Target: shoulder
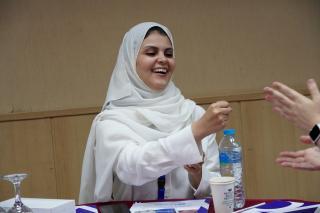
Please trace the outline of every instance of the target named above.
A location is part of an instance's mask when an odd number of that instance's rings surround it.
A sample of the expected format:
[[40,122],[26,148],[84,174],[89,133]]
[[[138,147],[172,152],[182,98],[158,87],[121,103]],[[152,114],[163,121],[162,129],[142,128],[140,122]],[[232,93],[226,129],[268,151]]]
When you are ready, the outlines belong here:
[[198,118],[202,116],[205,112],[205,109],[201,106],[196,104],[193,100],[189,99],[185,99],[185,103],[191,107],[193,108],[193,116],[194,118]]
[[205,110],[202,106],[196,105],[195,108],[194,112],[194,116],[196,119],[201,117],[205,112]]
[[[127,131],[128,128],[129,130],[128,126],[125,121],[125,116],[119,113],[115,113],[111,111],[105,110],[97,115],[94,120],[94,122],[96,126],[96,130],[97,132],[101,131],[106,132],[118,132],[115,130],[123,130]],[[111,129],[114,131],[107,131],[105,130],[110,130]]]

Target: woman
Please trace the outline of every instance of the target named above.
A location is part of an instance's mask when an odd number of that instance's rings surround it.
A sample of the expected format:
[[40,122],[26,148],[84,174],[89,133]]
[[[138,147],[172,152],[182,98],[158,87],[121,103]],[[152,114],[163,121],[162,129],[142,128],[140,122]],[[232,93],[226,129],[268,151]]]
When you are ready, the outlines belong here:
[[192,101],[185,99],[170,79],[175,68],[174,50],[172,36],[167,28],[157,23],[148,22],[139,24],[130,29],[125,35],[119,51],[117,62],[110,81],[106,99],[102,112],[94,119],[88,140],[83,163],[79,203],[115,200],[138,200],[172,198],[188,198],[210,196],[210,190],[208,182],[209,177],[219,175],[218,147],[215,141],[215,133],[223,128],[226,124],[231,108],[227,102],[221,101],[210,105],[206,112]]

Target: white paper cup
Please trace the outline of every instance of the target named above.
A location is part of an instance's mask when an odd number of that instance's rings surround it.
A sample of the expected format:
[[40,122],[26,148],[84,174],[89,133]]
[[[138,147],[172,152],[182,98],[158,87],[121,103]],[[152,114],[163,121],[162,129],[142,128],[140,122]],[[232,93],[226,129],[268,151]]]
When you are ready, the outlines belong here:
[[235,178],[233,177],[214,177],[209,180],[210,184],[212,195],[215,213],[232,213],[234,208],[234,186]]

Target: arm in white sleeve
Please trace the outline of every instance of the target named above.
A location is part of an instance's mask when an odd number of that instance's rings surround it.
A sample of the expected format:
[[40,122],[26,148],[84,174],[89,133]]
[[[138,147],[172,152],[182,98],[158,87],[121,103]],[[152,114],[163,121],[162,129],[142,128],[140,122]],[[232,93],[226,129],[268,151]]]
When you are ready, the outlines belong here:
[[202,178],[200,183],[194,194],[195,197],[203,197],[210,196],[210,187],[209,180],[213,177],[220,176],[220,168],[219,155],[218,146],[215,140],[215,134],[207,137],[203,140],[202,140],[204,155],[205,155],[204,162],[202,166]]
[[[123,124],[110,121],[106,121],[99,123],[97,131],[99,135],[101,147],[97,146],[96,155],[101,157],[105,156],[106,160],[103,161],[106,163],[114,163],[113,168],[120,180],[125,183],[131,185],[141,185],[154,180],[160,176],[168,173],[174,169],[180,166],[197,163],[202,161],[202,155],[192,134],[191,125],[167,137],[154,141],[141,142],[141,138],[134,132]],[[121,129],[124,134],[119,134],[115,135],[109,131],[103,131],[103,129]],[[107,162],[107,153],[117,156],[115,162]]]
[[[216,134],[212,134],[202,139],[202,140],[201,146],[202,144],[202,149],[204,153],[204,162],[202,166],[202,177],[198,187],[195,191],[194,196],[197,197],[203,197],[210,196],[210,186],[209,181],[212,177],[219,176],[220,176],[220,167],[219,154],[218,145],[216,141]],[[198,107],[196,113],[197,111],[196,116],[199,118],[203,115],[204,111],[201,107]]]

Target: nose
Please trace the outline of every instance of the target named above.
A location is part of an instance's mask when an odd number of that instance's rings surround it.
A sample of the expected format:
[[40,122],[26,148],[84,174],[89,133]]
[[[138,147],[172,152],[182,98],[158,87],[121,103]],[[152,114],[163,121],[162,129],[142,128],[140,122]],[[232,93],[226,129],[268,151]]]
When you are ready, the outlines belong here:
[[168,59],[167,58],[164,54],[165,53],[160,53],[158,58],[158,62],[162,63],[166,63]]

